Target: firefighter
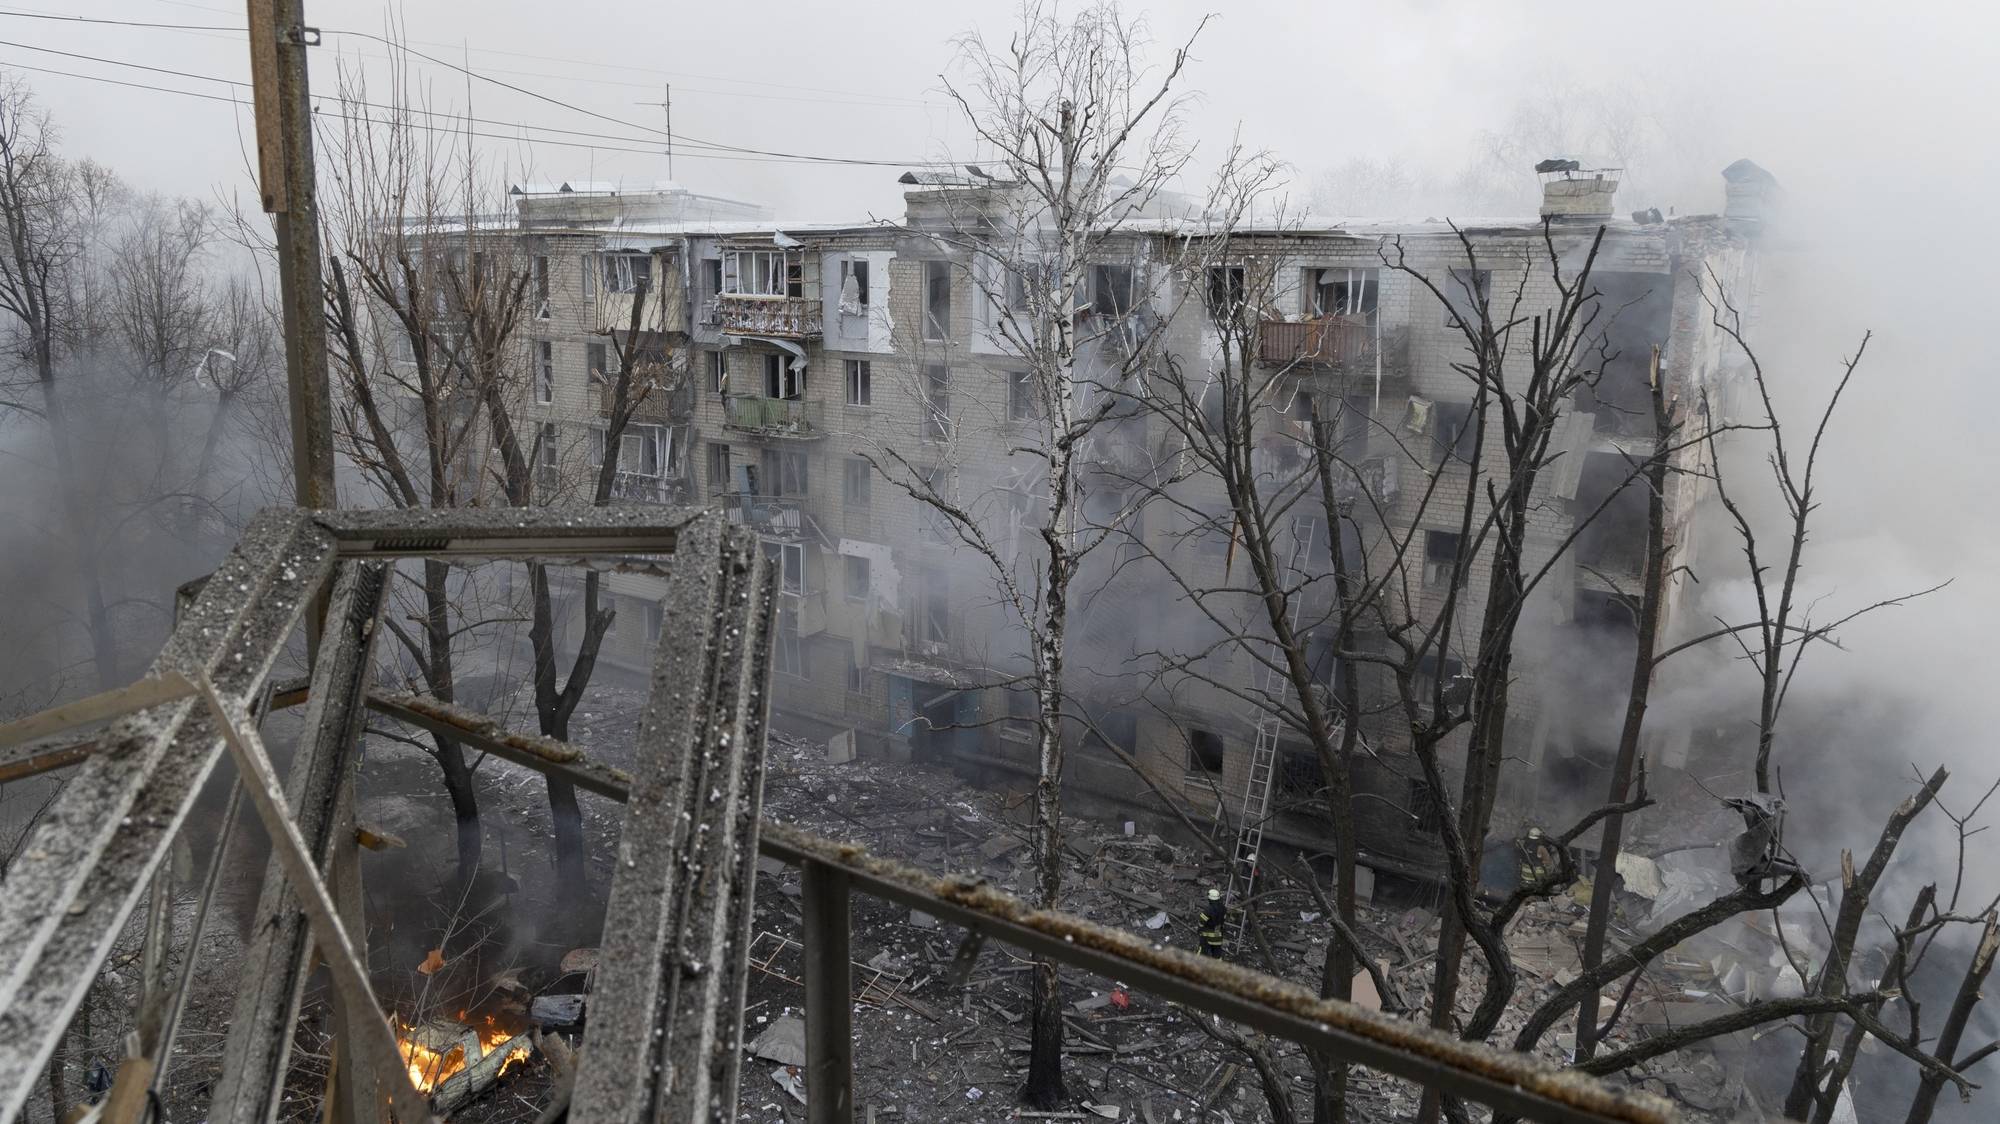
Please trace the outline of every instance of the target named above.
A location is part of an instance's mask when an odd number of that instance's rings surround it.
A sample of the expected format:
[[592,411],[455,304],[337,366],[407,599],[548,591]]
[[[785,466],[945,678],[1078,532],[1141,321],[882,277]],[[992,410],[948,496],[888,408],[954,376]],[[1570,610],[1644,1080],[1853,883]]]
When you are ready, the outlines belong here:
[[1223,955],[1227,910],[1221,889],[1210,888],[1207,892],[1207,899],[1202,911],[1199,934],[1202,955],[1220,959]]
[[1557,858],[1555,854],[1553,841],[1547,838],[1540,827],[1530,827],[1524,837],[1516,840],[1516,846],[1520,859],[1519,877],[1522,885],[1531,885],[1537,883],[1557,868]]

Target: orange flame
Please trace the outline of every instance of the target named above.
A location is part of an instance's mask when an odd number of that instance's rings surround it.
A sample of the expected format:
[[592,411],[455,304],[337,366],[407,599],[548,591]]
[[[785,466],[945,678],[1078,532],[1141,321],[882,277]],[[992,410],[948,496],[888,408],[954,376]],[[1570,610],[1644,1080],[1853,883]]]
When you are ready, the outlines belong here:
[[[462,1042],[455,1042],[443,1050],[436,1050],[418,1041],[415,1028],[397,1020],[398,1048],[407,1067],[410,1079],[419,1092],[428,1095],[449,1078],[465,1069],[468,1063]],[[507,1029],[491,1014],[475,1016],[461,1010],[454,1019],[478,1036],[481,1058],[505,1046],[507,1054],[498,1075],[505,1074],[529,1058],[532,1049],[525,1039],[516,1042],[518,1035]]]

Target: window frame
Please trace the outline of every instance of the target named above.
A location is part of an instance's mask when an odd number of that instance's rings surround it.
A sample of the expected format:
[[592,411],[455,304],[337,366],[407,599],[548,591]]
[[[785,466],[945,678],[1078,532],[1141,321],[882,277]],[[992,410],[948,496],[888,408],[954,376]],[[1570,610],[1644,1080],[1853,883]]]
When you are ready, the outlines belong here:
[[554,344],[552,340],[536,340],[535,400],[537,405],[553,405],[555,396]]
[[922,328],[922,339],[934,342],[944,342],[952,339],[953,289],[951,276],[952,264],[948,259],[927,259],[923,262],[924,270]]
[[[603,273],[604,287],[607,292],[622,295],[632,295],[638,291],[638,281],[643,277],[649,291],[652,283],[652,255],[641,251],[614,251],[603,254],[604,269]],[[635,267],[634,262],[643,264],[644,268]]]
[[950,365],[943,363],[929,363],[924,366],[922,389],[923,427],[924,441],[942,444],[952,439],[954,429],[950,412],[951,398]]
[[846,284],[851,276],[856,282],[856,306],[865,311],[871,306],[871,279],[869,267],[870,263],[866,257],[850,257],[840,259],[840,284],[841,302],[845,303]]
[[857,457],[848,457],[843,462],[843,506],[849,509],[866,510],[872,508],[872,466],[864,459]]
[[846,390],[846,405],[855,408],[872,408],[872,361],[861,359],[846,359],[844,363]]
[[[871,560],[866,556],[850,554],[843,554],[843,594],[845,599],[852,602],[866,602],[872,593],[872,569]],[[857,572],[860,579],[857,592]]]

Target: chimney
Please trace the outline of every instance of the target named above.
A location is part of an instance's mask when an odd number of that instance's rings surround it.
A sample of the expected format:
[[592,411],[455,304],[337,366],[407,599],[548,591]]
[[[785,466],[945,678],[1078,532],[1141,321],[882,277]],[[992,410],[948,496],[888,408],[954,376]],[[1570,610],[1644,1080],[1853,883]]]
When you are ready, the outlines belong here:
[[1759,228],[1774,218],[1782,197],[1782,191],[1775,177],[1760,166],[1747,159],[1739,159],[1723,170],[1725,182],[1725,217],[1731,224],[1750,229]]
[[1610,218],[1619,181],[1616,177],[1621,168],[1585,169],[1578,160],[1571,158],[1550,158],[1537,163],[1535,170],[1542,177],[1543,201],[1540,212],[1543,217],[1559,221],[1570,220],[1600,221]]

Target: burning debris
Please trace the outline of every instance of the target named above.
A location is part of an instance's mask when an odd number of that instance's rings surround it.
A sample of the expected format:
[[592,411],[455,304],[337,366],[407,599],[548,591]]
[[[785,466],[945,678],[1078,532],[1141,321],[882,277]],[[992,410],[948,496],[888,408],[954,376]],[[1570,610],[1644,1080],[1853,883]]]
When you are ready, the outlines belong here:
[[487,1089],[503,1076],[520,1068],[531,1058],[535,1048],[525,1029],[511,1029],[492,1014],[477,1015],[462,1011],[453,1018],[429,1020],[415,1026],[397,1021],[397,1044],[414,1087],[431,1098],[436,1111],[447,1112]]

